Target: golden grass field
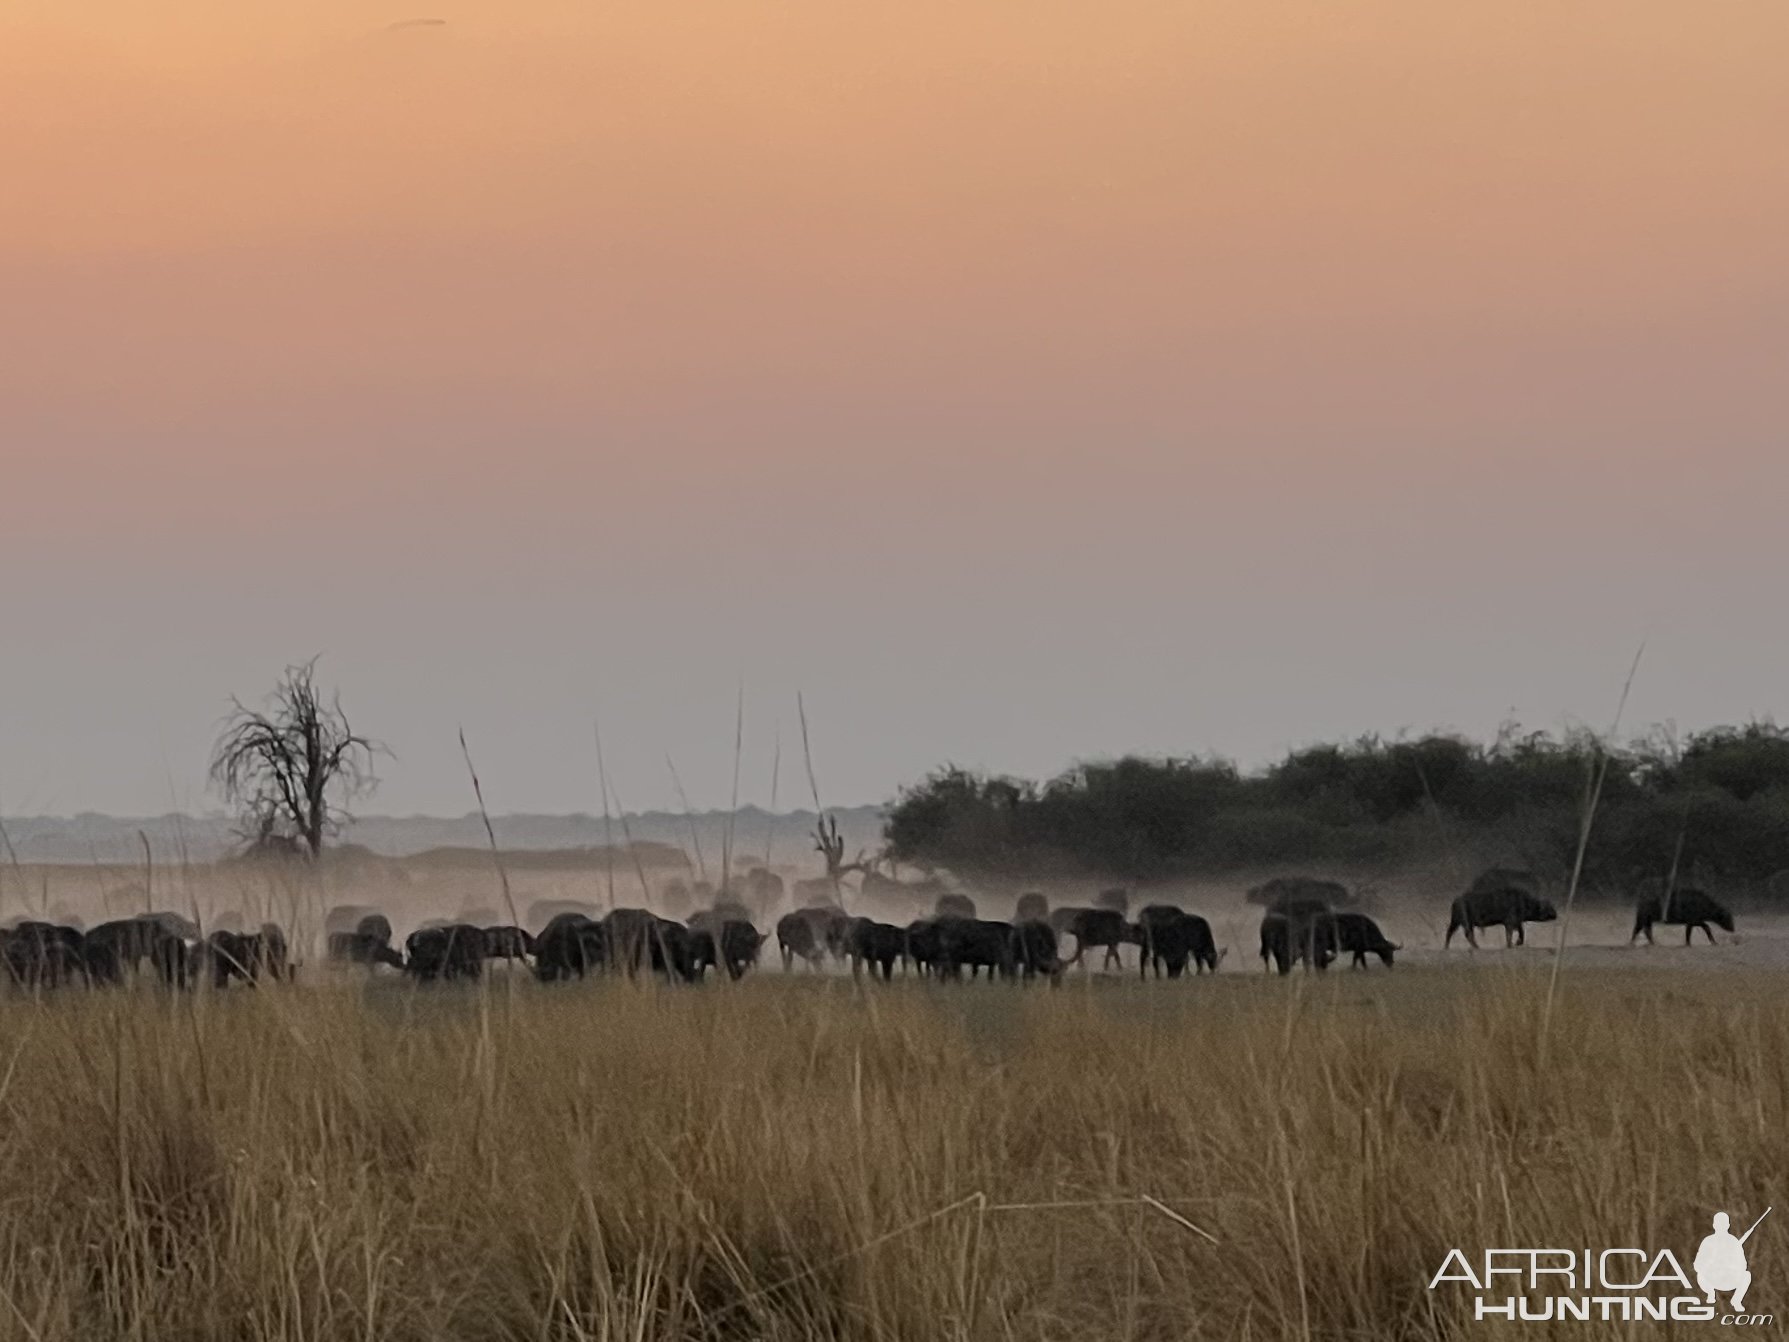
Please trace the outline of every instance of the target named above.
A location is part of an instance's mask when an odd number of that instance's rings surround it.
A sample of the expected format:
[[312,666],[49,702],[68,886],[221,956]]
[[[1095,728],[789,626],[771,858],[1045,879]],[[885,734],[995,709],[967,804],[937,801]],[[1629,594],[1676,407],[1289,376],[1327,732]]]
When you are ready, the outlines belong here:
[[[1485,953],[1456,967],[1137,984],[1133,977],[1072,974],[1061,989],[907,983],[860,989],[847,977],[759,973],[740,984],[677,988],[609,981],[551,988],[497,973],[476,989],[413,989],[396,978],[308,971],[296,985],[174,997],[148,988],[0,1000],[0,1342],[111,1339],[1109,1339],[1495,1337],[1512,1325],[1472,1322],[1462,1297],[1426,1288],[1450,1246],[1658,1244],[1688,1259],[1715,1206],[1762,1207],[1784,1191],[1789,1164],[1789,1008],[1776,975],[1752,970],[1566,969],[1545,1063],[1538,1054],[1547,957]],[[1755,1308],[1789,1313],[1789,1235],[1768,1220],[1753,1242]],[[1527,1336],[1587,1339],[1663,1334],[1670,1325],[1571,1324],[1517,1326]]]

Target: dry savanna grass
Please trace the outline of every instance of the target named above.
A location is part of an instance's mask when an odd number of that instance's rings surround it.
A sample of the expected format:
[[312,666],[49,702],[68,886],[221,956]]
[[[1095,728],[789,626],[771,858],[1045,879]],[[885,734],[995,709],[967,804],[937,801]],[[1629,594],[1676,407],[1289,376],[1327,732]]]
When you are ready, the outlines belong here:
[[[412,989],[393,978],[317,977],[290,987],[171,997],[147,988],[0,1002],[0,1339],[735,1339],[1420,1338],[1495,1336],[1510,1325],[1472,1322],[1466,1295],[1427,1286],[1451,1246],[1669,1246],[1687,1263],[1714,1207],[1763,1208],[1789,1165],[1789,1014],[1776,977],[1751,971],[1567,971],[1545,1064],[1536,1055],[1546,977],[1534,957],[1485,957],[1468,968],[1150,984],[1075,976],[1059,991],[978,984],[857,989],[849,979],[775,974],[692,990],[604,981],[554,989],[499,975],[476,989]],[[1789,1304],[1789,1236],[1769,1220],[1752,1243],[1758,1309]],[[1523,1325],[1525,1336],[1628,1337],[1663,1325]]]

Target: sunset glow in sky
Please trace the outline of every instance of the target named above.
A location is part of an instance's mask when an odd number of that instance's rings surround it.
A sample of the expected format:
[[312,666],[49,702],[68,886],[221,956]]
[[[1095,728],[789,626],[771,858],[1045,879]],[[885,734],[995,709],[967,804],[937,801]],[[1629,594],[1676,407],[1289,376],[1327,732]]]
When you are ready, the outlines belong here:
[[1789,6],[1777,1],[1443,4],[1414,1],[1049,4],[1048,0],[476,3],[0,1],[0,564],[0,812],[201,808],[204,753],[231,692],[250,697],[314,651],[360,723],[397,750],[376,810],[460,813],[471,805],[454,730],[465,725],[495,809],[595,810],[594,715],[628,806],[665,805],[670,751],[699,805],[725,804],[736,686],[747,691],[748,795],[766,801],[773,733],[793,759],[795,690],[807,694],[827,800],[874,801],[944,760],[1040,775],[1085,755],[1218,749],[1253,763],[1308,739],[1411,727],[1606,722],[1636,645],[1648,642],[1629,715],[1699,725],[1789,710]]

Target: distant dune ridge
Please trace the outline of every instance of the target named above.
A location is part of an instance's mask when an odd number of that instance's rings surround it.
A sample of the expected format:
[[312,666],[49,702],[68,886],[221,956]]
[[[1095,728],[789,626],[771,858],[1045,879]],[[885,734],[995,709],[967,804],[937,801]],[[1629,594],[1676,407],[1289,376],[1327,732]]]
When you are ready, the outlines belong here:
[[[208,862],[226,856],[238,846],[231,818],[222,815],[127,817],[85,813],[71,817],[8,817],[3,823],[19,863],[133,863],[142,860],[142,835],[147,835],[156,861]],[[460,817],[361,817],[340,839],[387,857],[413,857],[439,849],[487,849],[487,839],[476,811]],[[624,827],[617,817],[606,827],[602,816],[519,814],[492,817],[499,845],[516,853],[601,848],[610,838],[620,846]],[[733,815],[735,856],[762,859],[769,841],[778,863],[806,862],[815,821],[811,810],[776,814],[748,805]],[[669,811],[628,814],[625,826],[637,845],[656,845],[691,851],[691,823],[706,863],[718,866],[730,812],[699,811],[691,817]],[[865,805],[834,810],[848,858],[860,849],[873,850],[881,843],[882,808]]]

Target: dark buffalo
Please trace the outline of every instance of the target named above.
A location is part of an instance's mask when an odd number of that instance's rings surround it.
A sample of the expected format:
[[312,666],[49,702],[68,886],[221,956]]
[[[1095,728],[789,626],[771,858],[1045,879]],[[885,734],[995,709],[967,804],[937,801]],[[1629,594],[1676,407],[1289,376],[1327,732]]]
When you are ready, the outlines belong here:
[[264,977],[277,980],[290,976],[285,934],[277,925],[269,923],[253,934],[220,929],[210,934],[202,948],[203,960],[210,965],[212,984],[220,989],[235,979],[254,987]]
[[936,964],[941,977],[960,978],[961,968],[969,967],[973,978],[985,967],[991,977],[1012,978],[1016,971],[1012,923],[959,918],[939,919],[939,954]]
[[1368,954],[1377,955],[1388,969],[1393,966],[1394,953],[1402,947],[1388,941],[1372,918],[1361,914],[1344,912],[1333,915],[1339,952],[1351,954],[1353,967],[1366,968]]
[[81,944],[84,963],[90,983],[121,983],[127,972],[135,970],[147,963],[166,986],[185,987],[188,981],[190,953],[186,941],[159,919],[146,916],[106,922],[86,933]]
[[1260,930],[1260,954],[1265,966],[1270,963],[1282,975],[1289,974],[1294,965],[1302,961],[1309,970],[1325,971],[1337,955],[1336,915],[1325,909],[1320,911],[1295,911],[1287,913],[1270,910],[1264,915]]
[[731,979],[738,979],[757,962],[764,938],[747,919],[729,919],[718,924],[707,920],[697,927],[693,918],[689,936],[691,960],[696,977],[701,977],[709,967],[720,964]]
[[846,945],[854,976],[860,975],[865,964],[870,965],[872,978],[879,969],[884,982],[891,980],[895,963],[903,959],[907,951],[907,929],[866,918],[854,918],[849,924],[846,936]]
[[1141,934],[1135,926],[1127,921],[1123,912],[1106,908],[1069,907],[1056,909],[1050,916],[1049,925],[1058,935],[1072,935],[1076,942],[1076,951],[1069,964],[1084,963],[1085,951],[1095,947],[1103,947],[1105,951],[1102,967],[1123,966],[1118,947],[1127,944],[1141,944]]
[[218,928],[207,937],[199,952],[202,962],[210,967],[212,985],[221,989],[234,980],[252,985],[258,975],[259,955],[255,948],[258,938],[239,931]]
[[1501,925],[1506,933],[1506,946],[1525,943],[1524,923],[1553,921],[1557,916],[1553,905],[1526,890],[1514,887],[1505,887],[1500,889],[1469,891],[1454,900],[1450,910],[1450,920],[1444,939],[1444,946],[1450,945],[1455,931],[1463,931],[1469,944],[1477,948],[1476,929]]
[[815,954],[829,953],[836,959],[844,959],[847,954],[845,936],[851,917],[837,904],[805,905],[792,915],[806,921],[811,933]]
[[699,978],[692,932],[683,924],[669,919],[657,918],[647,943],[651,969],[666,976],[667,980],[693,982]]
[[483,926],[484,954],[487,959],[501,959],[507,961],[526,961],[533,958],[537,950],[536,939],[521,926],[499,925]]
[[925,975],[933,973],[937,967],[941,952],[941,923],[939,919],[930,918],[912,921],[905,930],[906,940],[905,955],[914,965],[916,972]]
[[1025,923],[1030,922],[1047,923],[1050,915],[1048,900],[1043,893],[1032,891],[1023,893],[1019,896],[1016,904],[1014,918],[1015,923]]
[[1058,985],[1064,967],[1060,958],[1057,936],[1046,921],[1033,919],[1014,924],[1011,940],[1014,960],[1024,980],[1029,981],[1041,975],[1049,979],[1053,987]]
[[550,982],[573,977],[581,978],[603,966],[607,958],[607,945],[602,926],[595,920],[580,912],[561,912],[549,920],[535,941],[535,974],[541,981]]
[[485,957],[484,930],[471,924],[448,924],[443,926],[425,926],[412,933],[405,942],[404,969],[420,982],[461,979],[477,979],[481,976]]
[[805,911],[796,911],[782,916],[776,925],[775,934],[785,971],[790,971],[796,958],[802,959],[814,970],[821,969],[824,958],[824,943],[816,933],[814,920],[804,916]]
[[0,934],[0,957],[9,976],[20,985],[30,988],[58,986],[85,974],[82,932],[64,924],[26,920]]
[[1634,928],[1629,944],[1643,932],[1650,945],[1654,942],[1652,929],[1657,923],[1669,926],[1682,925],[1685,930],[1685,946],[1691,945],[1694,930],[1701,927],[1709,944],[1713,944],[1711,925],[1720,927],[1730,934],[1734,932],[1734,921],[1730,910],[1701,890],[1692,888],[1676,890],[1667,900],[1659,896],[1642,899],[1637,906]]
[[608,964],[611,969],[634,977],[653,961],[660,919],[648,910],[637,908],[621,908],[610,911],[602,920],[608,953]]
[[973,920],[977,919],[977,908],[973,899],[966,895],[955,893],[946,893],[938,896],[934,908],[934,917]]
[[1216,972],[1221,957],[1207,920],[1168,905],[1150,905],[1141,910],[1137,925],[1141,941],[1140,974],[1146,977],[1152,966],[1158,978],[1165,972],[1169,978],[1180,978],[1190,961],[1199,972]]

